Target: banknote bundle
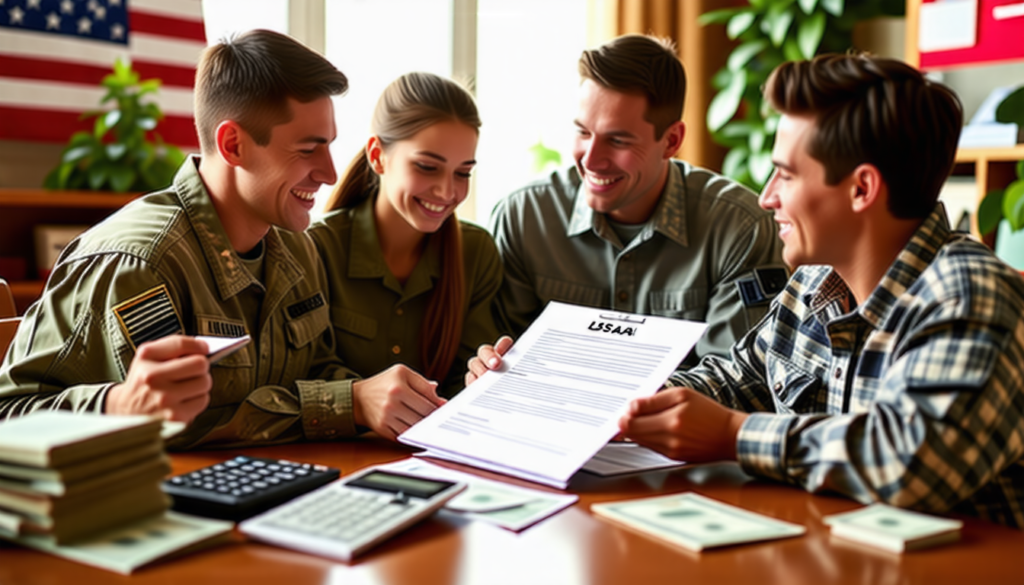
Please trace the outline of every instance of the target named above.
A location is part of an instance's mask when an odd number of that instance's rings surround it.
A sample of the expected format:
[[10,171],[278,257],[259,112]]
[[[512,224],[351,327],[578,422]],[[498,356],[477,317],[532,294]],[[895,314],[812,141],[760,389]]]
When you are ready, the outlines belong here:
[[[172,469],[164,451],[161,419],[145,416],[119,416],[48,411],[31,414],[0,423],[0,536],[28,546],[121,572],[129,572],[140,565],[209,536],[230,531],[231,523],[208,523],[203,519],[179,518],[167,511],[170,503],[160,484]],[[117,546],[106,544],[116,534]]]

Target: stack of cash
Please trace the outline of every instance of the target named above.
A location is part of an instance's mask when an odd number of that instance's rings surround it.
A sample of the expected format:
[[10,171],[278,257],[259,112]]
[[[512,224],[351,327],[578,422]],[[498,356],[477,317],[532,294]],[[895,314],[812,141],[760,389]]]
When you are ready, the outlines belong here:
[[159,419],[143,416],[117,416],[76,414],[60,411],[32,413],[0,424],[0,535],[12,538],[24,535],[41,535],[56,545],[74,542],[150,517],[162,515],[170,504],[160,485],[171,469],[160,436],[162,424]]

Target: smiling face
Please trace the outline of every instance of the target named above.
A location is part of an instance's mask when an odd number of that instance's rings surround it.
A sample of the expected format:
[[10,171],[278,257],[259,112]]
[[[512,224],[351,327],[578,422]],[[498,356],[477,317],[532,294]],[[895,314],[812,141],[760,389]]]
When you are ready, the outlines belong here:
[[244,165],[245,172],[239,176],[239,196],[243,203],[243,209],[232,210],[232,215],[249,222],[254,231],[262,230],[264,234],[271,224],[292,231],[300,231],[308,227],[315,194],[322,184],[333,184],[338,178],[327,146],[336,138],[332,100],[327,96],[308,103],[301,103],[292,99],[287,100],[293,117],[290,121],[272,127],[269,144],[260,146],[247,136],[247,155]]
[[807,264],[844,265],[855,252],[849,244],[853,239],[850,231],[857,225],[851,206],[852,174],[832,186],[825,184],[825,166],[808,154],[808,145],[816,130],[815,118],[808,116],[783,115],[779,123],[772,155],[776,170],[762,192],[759,201],[762,208],[774,211],[775,220],[779,225],[779,235],[784,244],[783,256],[787,264],[793,268]]
[[655,139],[654,125],[643,118],[647,108],[647,100],[643,95],[616,91],[605,87],[590,79],[585,79],[580,86],[580,107],[576,121],[577,133],[574,145],[575,164],[582,179],[587,202],[591,208],[621,223],[636,224],[646,221],[655,208],[667,178],[669,159],[679,147],[683,133],[682,123],[678,122],[665,131],[661,139]]
[[467,197],[471,172],[475,165],[475,154],[478,138],[477,130],[460,122],[447,121],[433,124],[407,139],[396,141],[383,149],[375,136],[367,146],[367,153],[374,168],[380,175],[380,189],[375,208],[378,224],[383,229],[405,230],[410,228],[422,234],[435,233]]

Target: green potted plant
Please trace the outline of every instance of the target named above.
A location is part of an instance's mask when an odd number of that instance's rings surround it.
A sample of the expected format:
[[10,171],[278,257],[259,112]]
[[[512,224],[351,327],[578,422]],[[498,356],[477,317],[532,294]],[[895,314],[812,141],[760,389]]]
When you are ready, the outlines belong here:
[[995,251],[998,256],[1013,267],[1024,272],[1024,161],[1019,161],[1016,166],[1017,179],[1012,182],[1004,189],[998,189],[988,192],[979,206],[977,219],[979,232],[984,235],[996,231]]
[[92,132],[81,131],[74,133],[62,153],[60,162],[45,178],[44,187],[51,189],[75,189],[106,190],[118,192],[155,190],[170,184],[177,169],[184,160],[184,154],[175,146],[163,143],[161,137],[153,131],[164,116],[156,103],[142,101],[143,96],[156,93],[161,83],[158,79],[140,80],[139,74],[132,69],[130,62],[117,59],[112,72],[101,81],[107,92],[100,103],[114,102],[113,109],[85,112],[82,119],[95,119]]
[[707,12],[700,17],[701,25],[724,24],[729,38],[740,42],[728,57],[727,65],[714,76],[712,84],[718,91],[708,107],[707,122],[714,141],[729,148],[723,164],[722,173],[759,191],[772,173],[771,151],[778,119],[761,95],[761,89],[771,71],[784,61],[809,59],[820,52],[845,52],[853,46],[853,28],[858,22],[880,16],[902,16],[905,11],[905,0],[747,0],[749,5]]

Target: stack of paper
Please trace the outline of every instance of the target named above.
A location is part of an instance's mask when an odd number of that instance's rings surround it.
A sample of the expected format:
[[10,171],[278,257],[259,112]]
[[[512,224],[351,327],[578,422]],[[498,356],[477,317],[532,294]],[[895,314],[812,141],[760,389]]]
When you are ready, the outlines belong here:
[[831,533],[836,536],[894,552],[919,549],[959,540],[962,521],[936,517],[882,504],[874,504],[851,512],[824,517],[824,522],[831,527]]
[[161,514],[170,505],[159,484],[171,469],[162,447],[160,420],[142,416],[123,417],[77,414],[55,411],[31,414],[0,425],[0,513],[6,517],[3,523],[10,537],[25,533],[48,535],[54,543],[63,544],[142,518]]
[[742,509],[689,491],[689,493],[591,505],[591,511],[600,518],[655,539],[690,550],[699,551],[707,548],[790,537],[804,534],[806,529],[802,526],[785,522]]
[[499,371],[488,371],[464,391],[402,434],[398,441],[426,449],[430,455],[564,489],[572,476],[618,432],[618,422],[632,399],[653,395],[702,336],[707,324],[683,320],[631,314],[551,302],[505,356]]
[[78,414],[62,411],[40,411],[0,424],[0,536],[45,551],[117,571],[130,572],[134,567],[231,530],[231,524],[177,516],[167,512],[169,502],[160,485],[171,470],[161,436],[163,421],[154,417]]

